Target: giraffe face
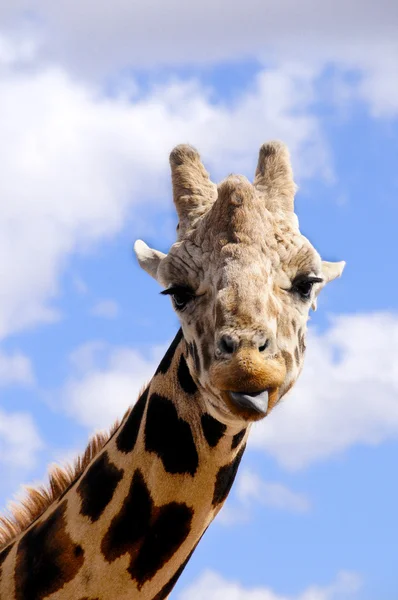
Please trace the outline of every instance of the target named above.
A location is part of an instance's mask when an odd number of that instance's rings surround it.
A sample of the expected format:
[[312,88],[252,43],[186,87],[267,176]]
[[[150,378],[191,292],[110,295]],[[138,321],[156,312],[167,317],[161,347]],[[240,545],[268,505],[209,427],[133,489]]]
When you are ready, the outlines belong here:
[[230,176],[218,186],[211,202],[202,202],[206,209],[194,222],[186,221],[179,239],[166,256],[150,257],[156,264],[156,278],[164,288],[163,293],[171,296],[174,308],[180,320],[188,352],[188,362],[191,373],[218,418],[235,418],[250,421],[258,420],[268,414],[295,382],[303,366],[306,326],[311,306],[315,307],[317,294],[326,282],[338,275],[343,267],[333,269],[329,263],[324,263],[309,241],[300,233],[295,213],[270,209],[263,191],[241,176]]

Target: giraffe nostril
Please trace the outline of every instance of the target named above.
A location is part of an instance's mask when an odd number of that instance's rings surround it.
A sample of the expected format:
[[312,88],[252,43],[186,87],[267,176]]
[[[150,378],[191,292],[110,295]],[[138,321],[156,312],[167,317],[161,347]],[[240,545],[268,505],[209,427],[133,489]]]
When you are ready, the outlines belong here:
[[259,344],[258,348],[259,352],[263,352],[268,348],[269,344],[269,340],[268,339],[264,341],[263,342],[260,346]]
[[219,340],[218,345],[219,351],[223,354],[233,354],[237,348],[238,347],[238,343],[229,335],[223,335]]

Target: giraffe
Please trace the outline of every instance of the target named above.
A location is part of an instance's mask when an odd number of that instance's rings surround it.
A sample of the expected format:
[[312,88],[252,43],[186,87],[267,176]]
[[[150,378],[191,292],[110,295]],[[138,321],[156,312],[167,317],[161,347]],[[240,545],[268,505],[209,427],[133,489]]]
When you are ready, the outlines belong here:
[[345,262],[325,262],[301,232],[294,210],[295,187],[288,150],[281,142],[271,142],[261,147],[253,185],[243,176],[230,175],[217,186],[212,183],[195,148],[185,145],[177,146],[170,155],[174,201],[178,215],[177,240],[166,255],[137,240],[135,250],[140,266],[163,286],[162,294],[170,296],[181,327],[153,376],[135,404],[107,436],[98,433],[74,467],[53,469],[49,487],[31,490],[25,502],[15,508],[13,517],[3,518],[0,530],[0,600],[132,600],[166,600],[208,526],[221,508],[231,488],[246,445],[251,423],[267,416],[296,381],[304,362],[306,326],[311,306],[315,310],[318,293],[325,284],[341,275]]

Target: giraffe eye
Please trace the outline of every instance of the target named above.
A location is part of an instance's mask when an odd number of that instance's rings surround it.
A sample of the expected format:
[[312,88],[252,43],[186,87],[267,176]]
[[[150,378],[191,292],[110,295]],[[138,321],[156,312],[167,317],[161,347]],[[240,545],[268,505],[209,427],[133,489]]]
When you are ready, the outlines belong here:
[[191,289],[180,286],[173,286],[162,292],[160,292],[164,295],[171,295],[175,309],[180,311],[184,310],[187,304],[194,298],[194,294]]
[[172,294],[173,301],[175,306],[177,310],[183,310],[188,303],[192,298],[192,295],[187,293],[188,292],[180,292]]
[[297,284],[296,284],[295,288],[302,298],[307,299],[310,297],[313,286],[313,282],[311,281],[304,281]]
[[317,277],[312,277],[308,278],[302,278],[298,279],[293,283],[292,287],[292,291],[299,294],[300,298],[304,300],[308,300],[310,298],[313,287],[315,283],[322,282],[322,279]]

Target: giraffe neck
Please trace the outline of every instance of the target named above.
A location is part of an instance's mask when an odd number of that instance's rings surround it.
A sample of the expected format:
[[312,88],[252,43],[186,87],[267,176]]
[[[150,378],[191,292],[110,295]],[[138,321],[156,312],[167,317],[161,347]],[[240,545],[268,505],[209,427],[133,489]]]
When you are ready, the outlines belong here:
[[205,401],[189,371],[185,342],[180,331],[160,364],[151,382],[118,429],[76,482],[27,530],[9,551],[4,563],[0,597],[15,600],[35,600],[49,597],[53,600],[68,600],[72,598],[130,599],[161,600],[168,596],[204,532],[222,506],[230,490],[245,447],[247,429],[222,423],[207,413]]

